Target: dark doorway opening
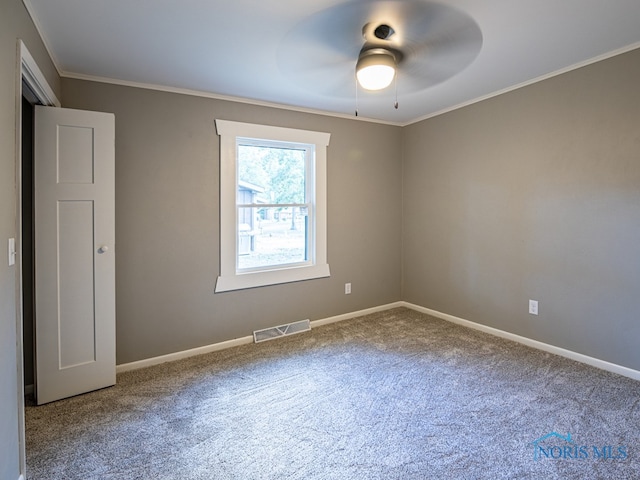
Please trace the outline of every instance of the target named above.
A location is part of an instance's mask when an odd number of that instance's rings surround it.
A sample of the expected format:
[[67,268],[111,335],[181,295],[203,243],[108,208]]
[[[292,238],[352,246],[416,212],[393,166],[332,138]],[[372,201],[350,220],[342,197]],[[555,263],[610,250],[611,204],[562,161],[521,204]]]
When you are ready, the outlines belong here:
[[25,394],[33,394],[35,379],[35,326],[34,294],[35,277],[34,262],[35,258],[34,217],[34,122],[35,105],[40,103],[27,83],[22,81],[22,103],[21,107],[22,125],[21,151],[22,155],[21,176],[22,227],[21,234],[22,269],[23,351],[23,363]]

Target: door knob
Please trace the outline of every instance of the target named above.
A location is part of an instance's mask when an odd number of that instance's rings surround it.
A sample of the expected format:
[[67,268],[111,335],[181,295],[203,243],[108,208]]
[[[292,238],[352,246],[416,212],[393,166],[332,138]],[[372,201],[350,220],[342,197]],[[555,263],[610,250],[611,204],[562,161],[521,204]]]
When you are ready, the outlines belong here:
[[106,252],[107,250],[108,252],[108,246],[104,245],[98,248],[98,253],[100,253],[101,254]]

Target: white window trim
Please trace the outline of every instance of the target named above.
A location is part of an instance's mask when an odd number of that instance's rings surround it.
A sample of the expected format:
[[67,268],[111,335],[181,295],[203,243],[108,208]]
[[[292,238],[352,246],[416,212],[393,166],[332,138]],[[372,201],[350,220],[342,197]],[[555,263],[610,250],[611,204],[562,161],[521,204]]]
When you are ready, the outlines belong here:
[[[215,123],[217,132],[220,137],[220,256],[221,270],[215,286],[215,293],[321,278],[330,276],[327,254],[326,167],[327,159],[326,151],[331,137],[328,133],[245,123],[216,119]],[[316,217],[315,234],[315,264],[282,268],[264,271],[236,273],[237,246],[236,237],[236,143],[237,137],[264,139],[295,143],[315,144],[315,213]]]

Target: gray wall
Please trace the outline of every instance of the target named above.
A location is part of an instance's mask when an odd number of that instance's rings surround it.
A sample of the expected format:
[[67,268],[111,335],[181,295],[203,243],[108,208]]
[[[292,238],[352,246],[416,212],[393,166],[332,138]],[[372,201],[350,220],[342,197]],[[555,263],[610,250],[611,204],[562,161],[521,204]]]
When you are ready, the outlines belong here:
[[[116,117],[116,237],[117,299],[117,363],[121,364],[249,335],[256,329],[308,318],[313,320],[372,307],[400,300],[401,270],[401,128],[212,99],[63,78],[63,106],[73,108],[113,112]],[[328,256],[331,278],[227,293],[213,294],[219,265],[219,144],[214,125],[215,118],[330,132],[331,139],[328,151]],[[344,295],[344,282],[352,282],[352,295]]]
[[[640,92],[640,49],[411,126],[403,129],[403,219],[403,300],[628,367],[640,370]],[[539,300],[539,316],[528,315],[528,299]]]
[[[400,299],[640,370],[639,330],[640,306],[634,301],[640,288],[640,108],[640,51],[635,51],[403,129],[380,125],[243,104],[70,79],[62,81],[62,102],[68,107],[116,113],[117,343],[119,364],[249,335],[254,329],[304,318],[316,319],[384,304]],[[330,278],[223,294],[212,293],[219,267],[218,222],[218,142],[213,123],[215,117],[330,132],[328,185]],[[15,217],[15,96],[16,38],[23,38],[58,95],[61,83],[20,0],[0,1],[0,247],[17,235]],[[18,477],[15,269],[0,261],[0,456],[0,479]],[[540,316],[527,315],[527,299],[540,300]],[[353,295],[344,296],[344,282],[353,282]]]
[[1,0],[0,5],[0,253],[0,304],[0,479],[15,480],[19,475],[18,416],[18,389],[16,347],[16,268],[8,266],[6,259],[7,238],[17,237],[16,224],[16,191],[15,187],[16,173],[16,97],[17,39],[21,38],[36,60],[54,90],[59,94],[59,78],[30,19],[26,10],[20,0]]

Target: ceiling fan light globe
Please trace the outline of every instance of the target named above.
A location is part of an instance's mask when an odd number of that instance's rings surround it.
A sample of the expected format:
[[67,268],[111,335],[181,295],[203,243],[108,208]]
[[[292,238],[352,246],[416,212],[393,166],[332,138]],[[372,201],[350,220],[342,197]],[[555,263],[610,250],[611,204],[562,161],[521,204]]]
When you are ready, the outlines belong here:
[[364,89],[371,90],[380,90],[389,86],[395,77],[396,71],[395,59],[391,53],[385,51],[381,53],[373,53],[361,55],[356,66],[356,75],[359,83]]
[[395,73],[395,69],[392,67],[384,65],[373,65],[362,69],[357,72],[358,81],[363,88],[369,90],[380,90],[389,86],[393,80]]

